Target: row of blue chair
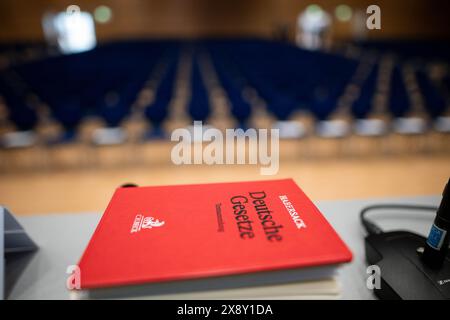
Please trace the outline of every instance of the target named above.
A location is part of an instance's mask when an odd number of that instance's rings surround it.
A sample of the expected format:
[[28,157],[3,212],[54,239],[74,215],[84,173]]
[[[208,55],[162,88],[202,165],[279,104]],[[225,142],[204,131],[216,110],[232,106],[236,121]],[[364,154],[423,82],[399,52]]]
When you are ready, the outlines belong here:
[[[404,66],[400,59],[395,60],[391,68],[387,71],[382,68],[383,46],[379,51],[377,58],[370,62],[360,59],[347,58],[338,54],[308,51],[289,44],[258,39],[237,39],[232,40],[209,40],[187,43],[179,41],[146,41],[120,42],[102,45],[88,52],[63,56],[51,57],[13,66],[0,72],[0,94],[4,99],[9,111],[9,120],[21,131],[34,130],[38,124],[40,117],[35,96],[48,105],[51,116],[64,128],[64,136],[58,142],[74,139],[82,120],[93,115],[101,118],[107,127],[118,127],[133,112],[132,107],[142,90],[147,87],[157,67],[163,65],[151,86],[155,96],[144,108],[144,115],[158,136],[162,135],[162,124],[168,119],[170,104],[175,93],[181,54],[187,48],[193,48],[191,59],[192,66],[189,81],[190,95],[186,110],[193,120],[207,121],[212,112],[211,100],[202,66],[203,52],[209,55],[215,73],[230,103],[230,113],[241,127],[245,127],[252,114],[254,107],[244,93],[251,89],[264,101],[268,111],[280,121],[288,120],[297,110],[309,111],[318,122],[330,119],[340,106],[339,102],[345,95],[350,85],[359,88],[347,111],[356,119],[366,119],[373,113],[374,99],[379,92],[380,72],[388,72],[387,111],[394,118],[406,117],[412,109],[411,90],[416,90],[423,98],[426,111],[432,120],[444,115],[449,104],[449,74],[439,84],[429,77],[423,64],[413,67],[417,88],[409,88],[405,79]],[[361,65],[368,70],[362,78],[358,73]]]

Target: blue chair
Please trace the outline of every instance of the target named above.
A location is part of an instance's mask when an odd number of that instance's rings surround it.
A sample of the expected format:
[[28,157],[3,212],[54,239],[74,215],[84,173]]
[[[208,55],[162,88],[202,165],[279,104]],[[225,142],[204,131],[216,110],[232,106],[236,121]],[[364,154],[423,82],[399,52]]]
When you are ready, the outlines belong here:
[[206,122],[210,114],[209,97],[200,71],[199,60],[198,62],[199,56],[194,56],[192,68],[191,83],[191,98],[188,105],[188,110],[189,114],[194,121],[201,121],[204,123]]
[[166,120],[169,114],[169,108],[175,89],[175,83],[178,66],[179,52],[176,50],[168,53],[169,57],[169,61],[164,71],[164,73],[158,86],[157,87],[155,96],[153,101],[145,110],[145,116],[152,125],[151,131],[146,134],[146,138],[152,139],[155,138],[161,138],[165,136],[162,126],[163,122]]

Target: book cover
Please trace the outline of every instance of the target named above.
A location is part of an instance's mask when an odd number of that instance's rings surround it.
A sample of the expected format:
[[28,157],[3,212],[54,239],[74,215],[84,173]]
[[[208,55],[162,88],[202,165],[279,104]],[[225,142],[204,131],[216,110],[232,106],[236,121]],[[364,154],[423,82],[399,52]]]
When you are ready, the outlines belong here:
[[314,267],[345,263],[352,259],[351,252],[315,206],[292,179],[264,181],[120,188],[116,190],[79,263],[81,275],[81,289],[89,289],[157,283],[179,280],[187,280]]

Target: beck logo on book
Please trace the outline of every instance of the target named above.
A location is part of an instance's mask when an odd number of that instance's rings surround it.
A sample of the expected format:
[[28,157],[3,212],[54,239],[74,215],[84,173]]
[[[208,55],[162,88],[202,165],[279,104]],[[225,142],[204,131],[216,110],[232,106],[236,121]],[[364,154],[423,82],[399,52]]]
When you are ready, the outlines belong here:
[[133,224],[130,233],[134,233],[138,232],[142,229],[151,229],[155,227],[160,227],[164,225],[166,223],[163,221],[161,221],[152,217],[145,217],[141,214],[137,214],[133,222]]

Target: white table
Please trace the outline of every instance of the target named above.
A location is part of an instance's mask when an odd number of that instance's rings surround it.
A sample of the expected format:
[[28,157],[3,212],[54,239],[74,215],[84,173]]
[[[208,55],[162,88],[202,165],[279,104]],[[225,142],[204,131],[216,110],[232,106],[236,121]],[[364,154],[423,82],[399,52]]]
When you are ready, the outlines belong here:
[[[79,213],[75,214],[66,214],[19,216],[18,219],[34,241],[39,245],[40,249],[33,255],[10,292],[8,299],[66,299],[70,298],[65,285],[67,277],[66,270],[68,266],[76,264],[96,227],[101,215],[97,213]],[[423,196],[421,197],[391,198],[383,198],[364,200],[322,201],[317,203],[319,208],[353,252],[354,256],[353,262],[343,267],[340,271],[339,277],[345,299],[374,299],[373,293],[365,287],[367,278],[364,246],[364,237],[365,233],[359,221],[359,213],[362,208],[368,205],[380,203],[391,203],[433,205],[439,205],[440,196]],[[389,214],[385,212],[373,213],[382,228],[391,230],[398,229],[410,230],[426,236],[434,218],[434,214],[427,212],[404,212],[394,211]]]

